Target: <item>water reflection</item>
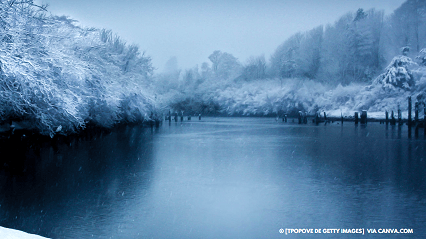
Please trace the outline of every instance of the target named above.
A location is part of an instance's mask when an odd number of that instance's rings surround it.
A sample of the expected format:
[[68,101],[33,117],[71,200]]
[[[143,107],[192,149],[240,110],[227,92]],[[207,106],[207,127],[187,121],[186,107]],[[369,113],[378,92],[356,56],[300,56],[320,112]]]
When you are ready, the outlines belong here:
[[[2,167],[1,179],[3,183],[0,189],[0,225],[58,238],[130,238],[282,238],[279,228],[413,228],[415,233],[406,237],[420,238],[425,236],[426,213],[425,146],[423,139],[409,137],[407,128],[374,124],[355,126],[351,124],[305,125],[276,122],[272,119],[240,118],[204,118],[200,121],[166,124],[158,129],[144,129],[136,127],[126,127],[110,133],[96,135],[92,137],[71,139],[67,143],[52,145],[25,143],[18,149],[10,149],[14,145],[2,146],[2,150],[18,150],[17,155],[27,163]],[[387,238],[399,236],[387,234]],[[328,238],[334,235],[323,235]]]
[[[356,222],[350,216],[362,214],[362,217],[356,219],[358,225],[362,227],[396,227],[407,226],[415,227],[417,232],[425,233],[422,225],[426,221],[419,216],[418,211],[425,213],[425,203],[424,199],[425,193],[425,163],[422,155],[425,149],[424,141],[418,140],[413,141],[406,138],[401,138],[404,128],[398,127],[397,134],[379,125],[370,124],[366,127],[361,127],[356,141],[352,139],[354,135],[350,134],[354,129],[347,128],[342,136],[341,128],[333,130],[328,128],[327,134],[321,134],[314,144],[305,144],[304,148],[312,160],[313,175],[321,182],[329,182],[327,189],[331,194],[326,194],[327,201],[335,195],[337,205],[342,205],[342,215],[341,222],[347,222],[347,227]],[[379,136],[385,129],[385,139]],[[404,216],[408,212],[413,213],[413,217]]]
[[118,212],[123,208],[127,201],[138,194],[137,190],[148,188],[151,180],[150,174],[152,149],[152,136],[147,129],[125,127],[109,133],[101,133],[84,138],[73,138],[66,142],[41,143],[36,140],[28,141],[13,141],[1,144],[1,152],[7,156],[2,159],[9,166],[3,167],[0,176],[2,183],[0,189],[0,211],[1,225],[47,236],[57,238],[85,238],[89,235],[107,236],[113,234],[116,226],[110,224],[110,219],[121,216]]

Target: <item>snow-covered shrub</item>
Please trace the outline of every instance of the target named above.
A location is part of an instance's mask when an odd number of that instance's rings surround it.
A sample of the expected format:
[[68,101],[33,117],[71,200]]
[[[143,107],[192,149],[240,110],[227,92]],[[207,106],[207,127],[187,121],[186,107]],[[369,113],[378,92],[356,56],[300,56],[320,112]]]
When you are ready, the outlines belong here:
[[420,65],[426,66],[426,48],[422,49],[421,49],[418,56],[415,58],[418,59],[420,61]]
[[415,82],[413,76],[409,67],[416,64],[411,58],[403,55],[397,56],[393,58],[391,62],[386,68],[384,73],[380,75],[375,79],[374,83],[382,86],[386,90],[392,90],[399,89],[410,90],[412,86],[414,86]]
[[310,80],[292,79],[285,79],[282,86],[278,79],[268,79],[243,83],[241,86],[237,85],[231,86],[222,91],[218,91],[214,98],[225,112],[231,115],[235,114],[252,115],[263,115],[297,112],[300,110],[314,112],[318,106],[316,102],[320,96],[326,91],[326,87],[316,82]]

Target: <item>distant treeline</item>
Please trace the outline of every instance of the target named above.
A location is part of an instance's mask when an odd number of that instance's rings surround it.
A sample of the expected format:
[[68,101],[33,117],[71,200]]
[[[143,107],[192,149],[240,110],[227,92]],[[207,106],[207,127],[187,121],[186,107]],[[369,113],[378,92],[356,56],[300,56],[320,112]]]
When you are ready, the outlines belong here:
[[350,111],[366,109],[378,111],[396,109],[398,104],[402,104],[407,96],[414,96],[424,101],[426,50],[421,50],[426,47],[426,1],[409,0],[404,3],[389,16],[385,16],[383,11],[373,9],[369,10],[359,9],[344,15],[333,24],[317,27],[309,31],[296,33],[279,45],[268,61],[264,55],[251,57],[242,63],[230,53],[215,51],[208,57],[209,61],[191,69],[183,70],[177,69],[176,58],[172,58],[166,65],[166,71],[155,76],[154,84],[163,104],[179,112],[213,114],[248,115],[267,115],[302,111],[335,110]]
[[142,121],[149,118],[152,109],[154,105],[153,99],[154,93],[149,90],[148,86],[149,80],[153,73],[153,69],[150,58],[139,52],[138,47],[134,45],[129,45],[109,31],[91,28],[82,28],[75,25],[73,20],[66,17],[46,16],[46,6],[38,6],[31,0],[21,1],[5,0],[0,2],[0,119],[1,125],[7,125],[13,122],[20,122],[27,128],[32,128],[42,133],[52,136],[57,133],[66,134],[79,131],[89,124],[105,127],[109,127],[119,122],[127,122]]
[[373,9],[366,11],[359,9],[354,13],[347,13],[332,25],[317,27],[307,32],[295,34],[278,47],[271,58],[271,75],[278,77],[303,77],[333,84],[348,84],[352,82],[370,82],[384,69],[394,56],[401,54],[402,47],[407,47],[409,56],[416,56],[422,48],[426,47],[426,1],[414,0],[409,0],[404,3],[389,16],[385,17],[383,12]]

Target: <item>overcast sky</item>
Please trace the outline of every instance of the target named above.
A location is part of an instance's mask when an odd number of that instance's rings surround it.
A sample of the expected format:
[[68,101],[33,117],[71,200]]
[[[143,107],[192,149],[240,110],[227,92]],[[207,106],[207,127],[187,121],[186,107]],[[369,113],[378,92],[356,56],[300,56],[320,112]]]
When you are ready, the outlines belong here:
[[152,57],[154,65],[160,72],[170,57],[177,56],[179,68],[189,68],[206,61],[209,62],[208,57],[215,49],[232,54],[245,64],[247,57],[264,54],[267,60],[277,47],[290,36],[296,32],[309,30],[319,25],[332,23],[348,11],[355,11],[359,8],[369,9],[373,8],[385,10],[386,15],[391,13],[405,1],[403,0],[173,0],[36,0],[36,2],[49,4],[48,10],[54,15],[66,15],[79,21],[82,26],[96,27],[110,29],[129,43],[134,43]]

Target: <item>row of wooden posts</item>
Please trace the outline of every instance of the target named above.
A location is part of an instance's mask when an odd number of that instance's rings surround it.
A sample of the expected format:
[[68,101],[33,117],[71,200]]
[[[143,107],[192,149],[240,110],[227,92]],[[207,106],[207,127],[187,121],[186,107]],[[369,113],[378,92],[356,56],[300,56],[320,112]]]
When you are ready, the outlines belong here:
[[[422,123],[426,133],[426,104],[423,102],[415,102],[415,108],[414,113],[415,111],[414,122],[412,119],[412,102],[411,97],[408,97],[408,114],[407,125],[411,127],[414,126],[418,126]],[[403,124],[403,122],[401,110],[398,105],[397,115],[397,119],[395,118],[395,114],[393,110],[392,110],[389,118],[389,112],[385,110],[385,120],[381,120],[378,122],[394,125],[398,122],[399,126]],[[367,110],[363,110],[359,118],[359,112],[355,112],[354,116],[354,120],[355,124],[367,124]],[[338,118],[332,118],[331,120],[327,120],[326,112],[324,112],[324,117],[322,120],[319,112],[314,117],[316,118],[312,121],[316,123],[332,121],[338,121]],[[299,111],[298,118],[298,124],[308,124],[308,117],[307,112],[303,113],[302,111]],[[425,118],[424,116],[423,123],[419,118],[419,113],[421,104],[424,106],[424,112]],[[288,121],[287,115],[284,115],[282,119],[284,123]],[[344,118],[342,114],[341,115],[340,120],[343,125]]]
[[[172,114],[170,110],[169,111],[168,115],[166,115],[166,121],[168,120],[170,123],[172,120]],[[178,122],[179,117],[177,112],[174,113],[174,118],[175,122]],[[182,122],[184,121],[184,116],[182,111],[180,118],[181,123]],[[187,117],[188,122],[189,121],[191,120],[191,116],[189,114]],[[199,120],[201,120],[201,114],[199,114],[198,117]]]
[[[367,111],[363,110],[361,113],[361,117],[359,120],[359,113],[357,112],[355,112],[354,120],[356,125],[360,121],[361,124],[366,124],[367,122]],[[314,120],[313,118],[313,122],[319,124],[317,123],[332,121],[338,121],[334,118],[331,120],[327,120],[327,116],[325,111],[324,113],[324,117],[322,120],[319,112],[316,114]],[[307,112],[303,113],[302,111],[299,111],[298,118],[298,123],[301,124],[307,124],[308,122],[308,116]],[[286,115],[284,115],[282,120],[284,121],[282,122],[287,122],[288,120],[288,116]],[[341,115],[341,121],[343,124],[344,119],[343,115]]]
[[[426,102],[415,102],[415,110],[414,123],[412,117],[412,101],[411,97],[408,97],[408,116],[407,125],[411,127],[416,126],[417,127],[422,124],[425,130],[426,135]],[[394,125],[398,122],[398,125],[402,125],[403,123],[401,110],[398,105],[397,116],[396,120],[394,112],[392,109],[389,119],[389,112],[385,110],[385,120],[380,120],[381,125],[383,123]],[[359,118],[359,112],[355,112],[354,116],[354,120],[355,124],[367,124],[367,110],[363,110]],[[338,121],[338,118],[332,118],[328,120],[327,117],[326,112],[323,112],[324,116],[323,120],[318,112],[313,120],[317,125],[321,122]],[[298,124],[308,124],[308,116],[307,112],[303,113],[304,112],[299,111],[298,118]],[[424,118],[422,123],[419,119],[419,113],[421,104],[424,106]],[[166,120],[172,121],[172,114],[170,110],[166,116]],[[177,112],[174,112],[174,121],[178,122],[179,117]],[[287,122],[289,117],[285,114],[282,118],[283,122]],[[180,122],[184,121],[183,111],[180,116]],[[344,118],[341,113],[340,121],[343,125]],[[191,120],[191,116],[187,116],[187,120]],[[201,114],[198,115],[199,120],[201,120]]]

